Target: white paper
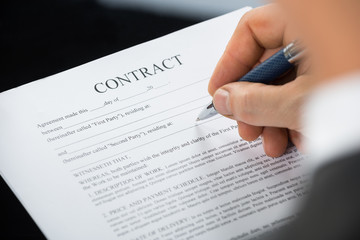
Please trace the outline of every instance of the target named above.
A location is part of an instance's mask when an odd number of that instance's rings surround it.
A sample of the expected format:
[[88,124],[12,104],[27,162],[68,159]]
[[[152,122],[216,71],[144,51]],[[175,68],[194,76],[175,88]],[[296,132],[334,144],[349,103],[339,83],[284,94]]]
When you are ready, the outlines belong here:
[[301,170],[303,157],[293,148],[289,148],[285,155],[276,159],[268,158],[263,151],[260,139],[250,143],[245,142],[238,136],[236,123],[219,115],[199,123],[194,122],[201,109],[211,100],[207,92],[208,79],[241,17],[250,8],[246,8],[120,52],[45,79],[0,94],[0,142],[1,174],[48,239],[243,239],[272,230],[288,222],[296,216],[296,205],[306,192],[303,185],[306,179]]

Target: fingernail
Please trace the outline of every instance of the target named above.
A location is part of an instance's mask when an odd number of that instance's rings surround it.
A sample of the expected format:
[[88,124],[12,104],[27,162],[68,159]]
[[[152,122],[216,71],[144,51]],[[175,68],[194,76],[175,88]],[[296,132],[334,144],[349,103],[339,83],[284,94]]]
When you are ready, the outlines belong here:
[[218,112],[219,113],[223,115],[232,115],[232,114],[229,103],[229,92],[225,90],[221,89],[218,89],[215,93],[213,99],[215,107],[215,108]]

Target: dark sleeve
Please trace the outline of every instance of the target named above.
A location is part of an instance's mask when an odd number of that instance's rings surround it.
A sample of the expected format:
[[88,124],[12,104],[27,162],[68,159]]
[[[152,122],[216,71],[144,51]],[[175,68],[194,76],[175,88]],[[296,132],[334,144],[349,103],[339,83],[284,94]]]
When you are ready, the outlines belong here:
[[318,170],[314,177],[308,200],[304,205],[298,219],[278,232],[275,238],[282,240],[298,240],[302,239],[313,240],[327,239],[325,240],[339,239],[343,240],[348,239],[360,239],[360,151],[346,156],[340,157]]

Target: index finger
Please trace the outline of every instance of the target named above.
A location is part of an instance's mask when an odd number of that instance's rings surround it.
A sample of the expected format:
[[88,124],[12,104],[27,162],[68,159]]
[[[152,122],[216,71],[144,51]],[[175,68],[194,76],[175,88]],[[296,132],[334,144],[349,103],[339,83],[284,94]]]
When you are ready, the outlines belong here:
[[221,58],[218,63],[210,80],[208,90],[211,95],[220,87],[228,83],[235,81],[250,71],[263,55],[266,49],[272,49],[277,48],[291,41],[288,36],[286,28],[287,24],[280,8],[277,4],[272,4],[257,8],[250,11],[243,16],[238,25]]

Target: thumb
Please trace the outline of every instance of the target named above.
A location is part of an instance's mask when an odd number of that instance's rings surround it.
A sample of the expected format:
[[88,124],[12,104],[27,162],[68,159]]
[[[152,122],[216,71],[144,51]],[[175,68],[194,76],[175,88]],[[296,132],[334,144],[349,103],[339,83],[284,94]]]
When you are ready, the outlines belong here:
[[235,120],[240,121],[253,126],[265,126],[285,128],[296,130],[300,129],[299,122],[299,117],[301,113],[301,106],[307,91],[306,90],[306,84],[302,84],[304,76],[300,76],[294,81],[280,86],[270,85],[266,85],[258,83],[242,82],[237,82],[228,84],[222,87],[215,92],[213,101],[216,109],[220,114],[225,115]]

